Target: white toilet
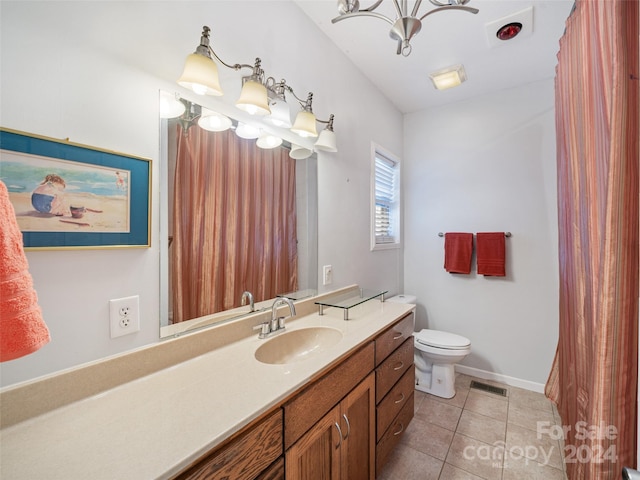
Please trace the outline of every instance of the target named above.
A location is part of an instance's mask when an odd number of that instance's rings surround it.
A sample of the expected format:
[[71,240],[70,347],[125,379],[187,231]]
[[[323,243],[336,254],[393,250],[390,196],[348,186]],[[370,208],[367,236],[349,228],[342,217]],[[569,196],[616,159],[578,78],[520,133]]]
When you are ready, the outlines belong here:
[[[471,352],[470,340],[460,335],[436,330],[423,329],[414,333],[414,357],[416,381],[415,389],[444,398],[452,398],[455,394],[455,376],[454,365],[466,357]],[[402,303],[416,303],[416,297],[411,295],[398,295],[387,300]]]

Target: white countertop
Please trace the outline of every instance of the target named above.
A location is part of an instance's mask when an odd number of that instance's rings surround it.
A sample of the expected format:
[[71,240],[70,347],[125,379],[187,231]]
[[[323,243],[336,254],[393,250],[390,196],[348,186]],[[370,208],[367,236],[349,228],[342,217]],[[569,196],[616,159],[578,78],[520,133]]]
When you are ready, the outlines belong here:
[[270,365],[261,363],[254,358],[253,352],[267,340],[257,339],[257,334],[179,364],[17,424],[0,431],[0,478],[13,480],[58,479],[142,479],[167,478],[179,472],[209,450],[290,395],[328,365],[412,310],[413,305],[372,300],[350,310],[349,321],[343,321],[343,310],[328,307],[322,317],[315,313],[288,322],[287,330],[316,326],[329,326],[342,331],[343,337],[339,343],[309,359],[286,365]]

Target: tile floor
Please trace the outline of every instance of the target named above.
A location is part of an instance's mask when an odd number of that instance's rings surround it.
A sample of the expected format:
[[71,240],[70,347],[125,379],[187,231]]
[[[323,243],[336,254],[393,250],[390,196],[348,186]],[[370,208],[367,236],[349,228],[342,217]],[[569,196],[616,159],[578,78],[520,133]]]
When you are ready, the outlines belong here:
[[[444,399],[415,390],[415,415],[389,462],[378,477],[378,480],[524,480],[529,479],[552,480],[566,480],[561,452],[563,446],[556,440],[552,426],[560,422],[556,409],[542,394],[457,373],[456,380],[456,395],[451,399]],[[472,380],[507,389],[507,397],[476,389],[469,388]]]

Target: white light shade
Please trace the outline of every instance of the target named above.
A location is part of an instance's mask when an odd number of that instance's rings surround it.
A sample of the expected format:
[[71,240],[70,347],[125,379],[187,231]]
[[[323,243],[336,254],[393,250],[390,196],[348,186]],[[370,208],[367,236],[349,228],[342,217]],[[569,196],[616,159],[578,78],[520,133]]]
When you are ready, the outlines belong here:
[[220,86],[217,66],[214,61],[206,56],[194,53],[187,56],[183,73],[176,83],[191,90],[200,95],[205,95],[222,96],[223,92]]
[[232,126],[232,122],[230,118],[217,112],[202,108],[202,112],[200,117],[198,120],[198,125],[204,130],[217,132],[224,131],[228,129]]
[[313,151],[307,148],[298,145],[292,144],[292,146],[289,155],[292,158],[297,160],[306,159],[312,155]]
[[467,79],[463,65],[457,65],[433,73],[429,75],[436,89],[442,90],[458,86]]
[[265,122],[280,128],[289,128],[292,126],[291,119],[290,110],[289,106],[285,100],[279,98],[270,104],[271,114],[263,119]]
[[263,132],[259,137],[256,144],[259,148],[265,149],[269,149],[274,148],[279,146],[283,143],[283,139],[265,132]]
[[303,137],[316,137],[318,136],[316,128],[316,119],[312,112],[301,110],[297,115],[294,124],[291,128],[291,131]]
[[160,118],[175,118],[181,116],[185,112],[186,108],[185,104],[178,99],[175,95],[165,91],[160,91],[160,105],[159,110]]
[[236,101],[236,106],[240,109],[252,115],[261,115],[259,116],[269,115],[271,112],[268,101],[268,96],[266,87],[262,84],[253,80],[247,80],[244,84],[241,91],[240,98]]
[[260,129],[251,125],[239,122],[236,128],[235,132],[237,136],[242,138],[249,139],[254,139],[260,137]]
[[316,151],[337,152],[336,137],[335,133],[329,129],[325,129],[321,131],[321,132],[314,146]]

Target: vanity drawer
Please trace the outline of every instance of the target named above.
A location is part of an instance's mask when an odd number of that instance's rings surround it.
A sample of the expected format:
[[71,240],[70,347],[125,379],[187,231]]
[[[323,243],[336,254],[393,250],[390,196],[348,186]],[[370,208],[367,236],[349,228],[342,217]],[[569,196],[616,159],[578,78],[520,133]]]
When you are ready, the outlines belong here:
[[413,336],[406,339],[404,343],[391,354],[387,358],[376,370],[376,404],[378,404],[406,371],[408,368],[413,366],[414,356],[414,349]]
[[384,398],[377,407],[377,441],[379,441],[394,419],[412,395],[415,387],[415,372],[413,368],[409,368],[398,382]]
[[232,478],[239,480],[251,480],[256,478],[276,460],[283,455],[283,447],[282,443],[283,435],[283,419],[282,410],[279,409],[271,415],[225,446],[215,450],[198,463],[176,478],[183,480],[208,480]]
[[383,360],[404,342],[407,338],[412,337],[414,329],[414,314],[411,312],[388,329],[376,338],[375,343],[375,363],[377,367]]
[[412,393],[406,402],[399,414],[386,431],[377,445],[376,450],[376,474],[379,474],[386,463],[390,454],[401,439],[401,437],[414,415],[414,394]]
[[340,365],[312,384],[284,405],[284,444],[285,450],[295,443],[305,432],[314,425],[332,408],[336,405],[374,369],[374,344],[371,342],[350,357],[343,361]]

